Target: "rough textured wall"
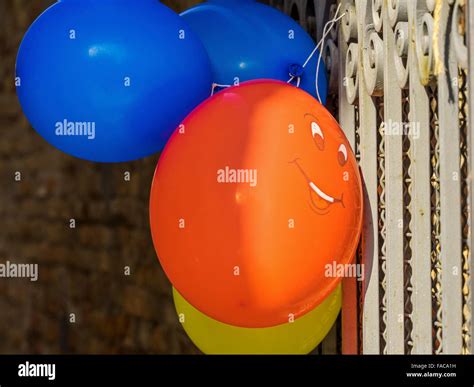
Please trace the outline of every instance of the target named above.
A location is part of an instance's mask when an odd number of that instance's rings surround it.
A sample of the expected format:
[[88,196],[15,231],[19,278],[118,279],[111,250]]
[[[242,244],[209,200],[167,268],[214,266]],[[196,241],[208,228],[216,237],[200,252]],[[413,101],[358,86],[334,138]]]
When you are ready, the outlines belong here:
[[[67,156],[46,143],[31,127],[22,113],[16,98],[14,84],[14,66],[17,48],[25,31],[34,19],[53,1],[39,0],[0,0],[0,262],[38,263],[40,274],[37,282],[21,279],[0,279],[0,353],[198,353],[189,341],[177,320],[172,301],[170,284],[161,270],[152,245],[148,222],[148,201],[150,184],[158,156],[130,163],[107,165],[94,164]],[[182,10],[194,1],[164,1],[177,10]],[[125,275],[125,266],[130,267],[130,276]],[[125,172],[130,172],[130,181],[126,181]],[[71,228],[71,219],[75,220],[75,228]]]

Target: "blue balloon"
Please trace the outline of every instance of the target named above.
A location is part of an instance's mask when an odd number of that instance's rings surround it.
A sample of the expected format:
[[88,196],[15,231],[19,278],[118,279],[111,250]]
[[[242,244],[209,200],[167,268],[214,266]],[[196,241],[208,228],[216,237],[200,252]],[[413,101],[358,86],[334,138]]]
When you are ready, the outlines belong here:
[[17,93],[24,112],[32,125],[47,141],[62,151],[82,159],[103,162],[119,162],[137,159],[160,151],[173,131],[196,106],[210,95],[212,84],[212,70],[206,51],[199,39],[180,16],[156,0],[63,0],[51,6],[29,28],[20,46],[16,62]]
[[[304,63],[316,46],[312,38],[293,19],[274,8],[257,2],[253,0],[210,0],[181,13],[182,17],[199,36],[207,49],[211,61],[215,84],[230,85],[253,79],[267,78],[285,81],[289,81],[291,73],[295,78],[300,76],[300,87],[316,98],[316,69],[319,56],[317,51],[308,64],[303,68]],[[322,103],[326,101],[328,84],[325,66],[321,59],[317,83]]]

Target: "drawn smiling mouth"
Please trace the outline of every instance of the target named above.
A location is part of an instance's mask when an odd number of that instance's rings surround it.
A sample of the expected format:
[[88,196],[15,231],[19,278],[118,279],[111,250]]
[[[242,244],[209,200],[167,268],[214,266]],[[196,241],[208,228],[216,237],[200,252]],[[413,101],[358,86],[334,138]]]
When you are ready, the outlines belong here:
[[328,213],[331,205],[337,203],[341,203],[342,207],[345,207],[343,201],[343,193],[340,198],[336,198],[326,193],[315,184],[309,177],[298,162],[299,158],[289,162],[296,165],[305,178],[308,184],[310,199],[310,204],[312,209],[319,214],[324,214]]

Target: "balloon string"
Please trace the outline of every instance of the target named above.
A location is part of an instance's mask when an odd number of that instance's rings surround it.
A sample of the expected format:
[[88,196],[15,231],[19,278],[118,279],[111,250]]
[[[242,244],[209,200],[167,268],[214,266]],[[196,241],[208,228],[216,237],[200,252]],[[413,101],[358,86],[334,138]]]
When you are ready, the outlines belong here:
[[[323,29],[323,34],[321,39],[305,61],[302,66],[303,70],[308,64],[317,51],[323,47],[327,36],[331,31],[335,24],[343,18],[347,14],[345,13],[338,15],[342,4],[339,4],[336,10],[334,17],[326,23]],[[322,99],[319,92],[318,78],[319,78],[320,65],[322,57],[322,53],[318,57],[316,72],[315,82],[317,97],[320,103],[322,104]],[[212,85],[211,96],[213,96],[215,92],[216,88],[227,88],[232,86],[232,85],[213,83]],[[301,76],[296,76],[289,74],[290,78],[286,83],[291,83],[296,77],[296,87],[300,87],[301,80]]]
[[[318,50],[321,50],[324,45],[326,37],[328,36],[335,24],[341,20],[346,14],[346,13],[339,15],[341,4],[339,4],[336,10],[334,17],[326,23],[323,29],[323,34],[321,39],[306,60],[302,66],[304,68],[306,67],[312,58]],[[322,52],[318,58],[317,66],[316,71],[316,77],[315,82],[317,97],[320,103],[322,103],[322,100],[319,91],[318,81],[321,61],[322,57]],[[286,83],[291,83],[297,77],[297,82],[296,86],[299,87],[301,78],[300,76],[296,76],[289,74],[290,78]]]
[[226,88],[231,87],[231,85],[223,84],[213,83],[212,85],[211,96],[213,96],[215,92],[215,89],[218,88]]

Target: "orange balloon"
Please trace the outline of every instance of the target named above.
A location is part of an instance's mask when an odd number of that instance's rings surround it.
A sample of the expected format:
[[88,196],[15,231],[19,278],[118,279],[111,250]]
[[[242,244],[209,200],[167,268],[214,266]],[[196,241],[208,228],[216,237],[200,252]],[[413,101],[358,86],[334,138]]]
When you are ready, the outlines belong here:
[[327,275],[327,265],[347,264],[352,261],[361,230],[362,208],[362,190],[358,166],[345,136],[335,120],[326,109],[307,93],[291,85],[277,81],[257,80],[221,91],[195,109],[175,132],[161,155],[152,184],[150,204],[151,228],[155,247],[162,265],[172,284],[189,303],[211,318],[230,325],[245,327],[269,327],[288,322],[303,315],[317,306],[335,289],[341,278]]

